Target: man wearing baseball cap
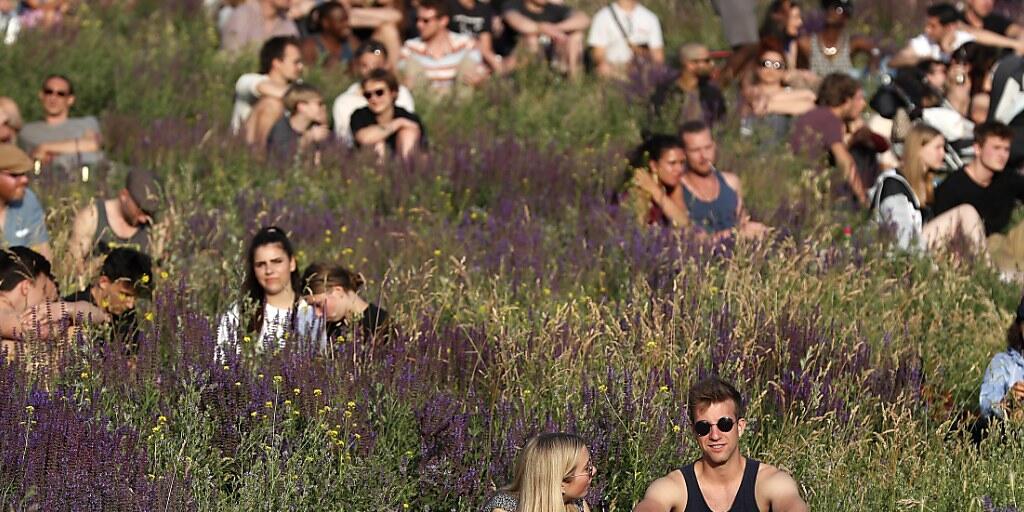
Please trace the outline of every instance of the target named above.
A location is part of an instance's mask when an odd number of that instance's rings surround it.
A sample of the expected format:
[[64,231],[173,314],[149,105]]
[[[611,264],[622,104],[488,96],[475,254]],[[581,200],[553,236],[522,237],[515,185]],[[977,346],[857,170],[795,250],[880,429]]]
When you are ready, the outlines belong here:
[[8,247],[17,246],[28,246],[48,259],[52,259],[52,252],[49,245],[49,237],[45,222],[45,213],[41,204],[36,196],[28,187],[30,178],[28,173],[34,168],[34,161],[24,152],[13,144],[0,144],[0,227],[2,225],[3,245]]
[[115,197],[108,199],[96,198],[77,213],[73,225],[70,250],[74,261],[81,265],[82,275],[90,275],[102,257],[115,248],[129,248],[154,257],[153,230],[153,220],[160,207],[160,186],[154,174],[149,169],[133,168],[128,173],[125,186]]

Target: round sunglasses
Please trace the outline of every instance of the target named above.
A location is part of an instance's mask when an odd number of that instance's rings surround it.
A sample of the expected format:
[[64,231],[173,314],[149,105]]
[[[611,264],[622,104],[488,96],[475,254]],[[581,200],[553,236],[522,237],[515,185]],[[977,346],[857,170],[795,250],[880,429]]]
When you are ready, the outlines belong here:
[[709,434],[713,425],[715,425],[721,432],[726,433],[731,431],[735,425],[735,420],[729,417],[721,417],[713,424],[704,420],[698,421],[694,423],[694,430],[698,437],[703,437]]

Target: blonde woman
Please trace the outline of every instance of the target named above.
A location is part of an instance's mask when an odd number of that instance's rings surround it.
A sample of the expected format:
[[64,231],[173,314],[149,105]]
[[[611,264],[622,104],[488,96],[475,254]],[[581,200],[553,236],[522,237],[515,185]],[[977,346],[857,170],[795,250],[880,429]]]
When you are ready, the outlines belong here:
[[516,461],[512,483],[505,487],[484,506],[483,512],[589,512],[589,507],[583,499],[587,493],[592,479],[596,472],[588,450],[582,438],[573,434],[563,433],[545,433],[531,438],[525,445]]
[[924,123],[913,126],[905,139],[902,165],[898,172],[891,169],[882,173],[877,180],[873,200],[876,222],[894,229],[897,246],[902,249],[935,250],[944,248],[954,236],[962,232],[975,254],[985,251],[985,231],[983,222],[976,210],[970,205],[964,204],[934,217],[932,209],[934,205],[934,173],[943,168],[945,155],[945,139],[937,129]]

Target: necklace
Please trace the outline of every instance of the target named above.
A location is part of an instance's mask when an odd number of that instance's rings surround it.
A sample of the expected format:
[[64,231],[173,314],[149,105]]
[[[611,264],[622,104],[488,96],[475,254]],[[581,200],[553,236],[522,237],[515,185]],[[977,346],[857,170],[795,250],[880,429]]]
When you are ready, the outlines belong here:
[[822,47],[823,54],[829,57],[835,56],[838,52],[838,48],[834,46],[825,46],[823,42]]

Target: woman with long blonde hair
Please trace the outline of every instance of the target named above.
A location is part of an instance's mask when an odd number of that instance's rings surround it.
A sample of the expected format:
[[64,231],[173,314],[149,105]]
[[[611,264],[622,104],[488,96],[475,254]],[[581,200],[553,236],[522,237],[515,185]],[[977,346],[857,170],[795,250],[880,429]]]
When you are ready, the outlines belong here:
[[945,166],[945,139],[937,129],[926,124],[916,124],[905,138],[902,165],[898,172],[891,169],[882,173],[877,180],[872,204],[875,212],[875,219],[879,224],[893,228],[897,245],[902,249],[936,250],[944,248],[958,233],[963,235],[975,253],[982,253],[985,249],[985,233],[984,224],[976,210],[972,206],[965,204],[935,216],[932,210],[934,203],[934,174]]
[[486,512],[589,512],[589,507],[584,499],[596,470],[591,460],[589,451],[583,439],[574,434],[558,432],[541,434],[529,439],[518,456],[514,469],[513,481],[488,501],[482,510]]

